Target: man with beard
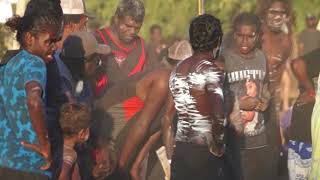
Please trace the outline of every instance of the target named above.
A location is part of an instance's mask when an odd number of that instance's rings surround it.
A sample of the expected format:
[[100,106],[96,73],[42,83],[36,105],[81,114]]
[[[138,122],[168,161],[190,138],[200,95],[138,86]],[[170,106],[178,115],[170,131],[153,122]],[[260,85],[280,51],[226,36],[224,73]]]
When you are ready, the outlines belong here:
[[[144,4],[139,0],[121,0],[118,5],[116,12],[111,21],[111,26],[97,30],[94,34],[98,42],[110,46],[112,51],[111,55],[101,56],[102,62],[102,66],[99,70],[100,76],[99,74],[96,90],[96,94],[101,96],[111,88],[116,85],[121,81],[126,80],[131,76],[138,74],[145,70],[146,58],[146,50],[144,41],[138,34],[143,22],[145,13]],[[121,101],[121,103],[117,103],[107,109],[107,112],[113,121],[113,129],[117,130],[121,130],[134,115],[142,109],[143,105],[143,100],[137,96],[130,96],[130,97]],[[119,132],[113,132],[116,134]]]
[[268,139],[269,143],[273,149],[274,155],[273,159],[274,165],[274,174],[278,173],[279,169],[281,145],[281,137],[280,132],[279,121],[281,109],[281,90],[280,86],[282,77],[286,67],[286,62],[290,56],[292,51],[291,26],[291,18],[292,14],[291,1],[289,0],[264,0],[259,2],[259,10],[258,14],[263,21],[262,28],[261,49],[265,54],[267,58],[267,64],[269,72],[269,90],[271,94],[271,98],[270,102],[269,111],[266,126]]

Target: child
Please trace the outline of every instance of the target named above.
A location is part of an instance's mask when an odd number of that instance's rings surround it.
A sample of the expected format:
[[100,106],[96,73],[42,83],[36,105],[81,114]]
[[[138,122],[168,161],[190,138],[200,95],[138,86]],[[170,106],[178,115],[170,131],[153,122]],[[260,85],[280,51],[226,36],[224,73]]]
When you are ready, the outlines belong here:
[[61,111],[60,124],[64,138],[63,153],[63,162],[61,172],[59,176],[59,180],[80,179],[79,169],[77,163],[77,154],[74,148],[76,144],[82,143],[88,140],[89,136],[89,126],[91,119],[91,112],[88,106],[78,103],[67,103],[62,106]]
[[263,114],[268,105],[269,95],[267,88],[268,87],[267,70],[267,62],[264,54],[256,47],[259,40],[260,28],[261,27],[259,18],[253,14],[247,13],[242,13],[235,18],[233,25],[233,44],[230,49],[224,50],[223,55],[225,62],[225,70],[227,74],[227,78],[230,89],[235,98],[235,102],[231,113],[229,119],[231,126],[229,129],[228,143],[231,153],[228,153],[229,160],[233,167],[234,175],[233,179],[245,180],[268,179],[274,179],[267,176],[271,173],[272,168],[269,160],[273,158],[267,143],[265,121]]

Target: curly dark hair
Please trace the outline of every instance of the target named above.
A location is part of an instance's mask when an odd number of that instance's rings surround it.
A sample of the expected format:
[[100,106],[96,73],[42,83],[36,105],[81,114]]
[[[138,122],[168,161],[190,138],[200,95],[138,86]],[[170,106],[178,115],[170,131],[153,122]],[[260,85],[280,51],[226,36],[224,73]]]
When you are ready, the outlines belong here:
[[64,136],[71,136],[78,133],[81,129],[89,128],[91,120],[91,112],[90,108],[86,105],[79,103],[66,103],[61,107],[60,114],[60,125]]
[[139,0],[120,0],[120,1],[116,10],[116,13],[115,13],[118,17],[122,17],[127,16],[132,17],[133,20],[137,22],[143,22],[145,14],[145,10],[143,2]]
[[20,45],[24,47],[24,36],[26,32],[30,32],[34,37],[37,33],[46,31],[45,27],[49,26],[53,28],[57,31],[61,31],[63,27],[63,13],[62,9],[60,5],[60,0],[31,0],[27,5],[24,15],[21,17],[16,15],[9,19],[5,24],[8,27],[13,31],[17,31],[16,38]]
[[244,25],[255,26],[256,28],[256,32],[260,32],[261,28],[261,22],[258,16],[252,13],[247,12],[243,12],[234,18],[232,27],[233,31],[236,31],[239,26]]
[[211,15],[207,14],[204,14],[199,16],[192,20],[191,25],[190,23],[189,34],[190,42],[192,47],[195,52],[200,51],[200,52],[209,51],[213,50],[216,47],[220,44],[223,36],[223,34],[220,20]]

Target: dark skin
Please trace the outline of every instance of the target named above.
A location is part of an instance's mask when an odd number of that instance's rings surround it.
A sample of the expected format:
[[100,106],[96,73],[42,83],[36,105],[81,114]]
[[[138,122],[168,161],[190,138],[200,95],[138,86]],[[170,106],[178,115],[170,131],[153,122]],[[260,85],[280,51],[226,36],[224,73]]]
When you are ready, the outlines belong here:
[[154,48],[157,54],[160,54],[163,49],[166,48],[166,44],[163,43],[162,32],[160,28],[155,28],[155,30],[154,28],[152,32],[151,30],[151,37],[150,46]]
[[[122,169],[126,166],[128,160],[132,153],[136,148],[138,144],[140,144],[147,133],[152,121],[155,117],[165,102],[165,98],[162,98],[167,96],[168,90],[168,84],[167,84],[169,77],[170,72],[166,70],[156,70],[145,77],[139,82],[137,95],[139,95],[144,99],[145,105],[140,114],[137,123],[133,124],[128,133],[120,152],[119,163],[119,168]],[[146,87],[140,87],[144,85]],[[151,92],[153,93],[146,93]]]
[[301,58],[296,58],[298,59],[294,59],[291,63],[292,70],[299,83],[302,87],[305,90],[299,96],[296,102],[298,104],[296,105],[301,105],[311,103],[315,101],[315,91],[312,83],[309,79],[307,73],[307,68],[305,63],[303,59]]
[[21,144],[25,147],[30,149],[38,153],[44,157],[47,163],[40,167],[41,170],[48,170],[51,164],[51,160],[50,143],[47,137],[47,128],[45,122],[45,116],[44,105],[41,98],[42,92],[41,85],[37,82],[33,81],[26,84],[27,102],[28,110],[30,115],[32,126],[36,133],[39,141],[39,144],[30,144],[27,142],[21,142]]
[[[32,81],[27,83],[25,87],[27,96],[27,104],[33,129],[35,130],[37,137],[39,141],[39,144],[30,144],[27,142],[20,142],[23,146],[32,150],[40,154],[45,158],[46,162],[43,166],[39,167],[42,170],[46,170],[51,166],[51,161],[50,144],[47,137],[47,128],[45,122],[45,110],[44,105],[42,101],[42,96],[43,90],[38,82]],[[53,53],[56,47],[55,44],[60,38],[59,37],[52,28],[48,28],[48,32],[43,32],[39,33],[35,36],[28,32],[26,34],[24,38],[24,42],[25,46],[24,49],[32,54],[40,57],[45,61],[50,61],[52,58],[51,54]]]
[[[137,83],[135,86],[136,90],[136,94],[134,94],[143,100],[145,104],[138,117],[137,116],[138,121],[129,128],[130,129],[126,137],[123,145],[121,149],[120,148],[118,167],[122,171],[126,166],[130,157],[139,144],[141,144],[145,136],[148,134],[151,123],[154,119],[157,114],[165,103],[168,91],[168,82],[170,71],[165,69],[158,69],[145,74]],[[114,104],[119,103],[119,101],[124,100],[119,97],[115,98],[114,94],[121,90],[116,85],[107,91],[104,95],[95,105],[105,110]],[[136,161],[136,165],[140,163],[139,159],[137,163]]]
[[[68,179],[76,180],[80,180],[81,178],[80,176],[78,164],[76,162],[75,164],[71,166],[71,165],[64,162],[63,162],[58,180],[70,180]],[[74,147],[76,145],[74,144],[83,143],[88,140],[89,134],[89,128],[85,128],[87,129],[82,129],[76,134],[72,136],[66,137],[64,137],[64,144],[70,147]]]
[[130,171],[130,173],[132,180],[139,180],[142,178],[139,175],[141,163],[144,159],[146,155],[150,150],[155,143],[160,139],[161,135],[161,131],[159,129],[159,131],[155,133],[151,136],[150,137],[144,146],[139,153]]
[[[280,85],[282,74],[285,68],[285,63],[286,61],[289,57],[291,53],[292,45],[292,41],[290,35],[285,33],[281,31],[275,31],[271,29],[265,24],[263,24],[262,27],[262,51],[266,54],[268,65],[268,71],[274,73],[269,77],[276,80],[274,81],[276,82],[270,82],[270,84],[269,89],[271,94],[273,94],[276,87]],[[285,13],[287,8],[286,4],[285,4],[281,2],[275,2],[269,7],[277,10],[278,8],[279,12]],[[281,8],[284,11],[280,11]],[[265,13],[268,14],[268,12]]]
[[[236,29],[234,35],[235,44],[234,51],[241,56],[249,60],[254,57],[255,53],[256,44],[257,44],[259,37],[259,35],[255,26],[251,25],[239,25]],[[250,111],[254,110],[261,111],[265,111],[268,105],[268,100],[264,99],[265,98],[259,99],[255,97],[249,97],[249,96],[244,99],[241,99],[239,103],[240,107],[240,109]],[[267,87],[267,84],[265,84],[264,87]]]
[[[217,94],[212,91],[203,91],[194,89],[190,89],[191,96],[195,98],[197,109],[201,115],[212,117],[212,123],[213,121],[212,129],[216,129],[213,132],[213,139],[219,139],[216,137],[224,128],[218,123],[218,119],[224,118],[223,100],[221,96]],[[169,94],[166,106],[166,111],[162,119],[162,131],[163,135],[162,137],[166,148],[168,159],[171,159],[173,150],[173,137],[172,120],[175,114],[176,110],[174,104],[173,98],[171,94]],[[208,51],[209,52],[195,52],[193,56],[183,61],[176,70],[178,72],[184,74],[189,73],[191,66],[192,68],[195,64],[204,59],[213,59],[212,52]],[[223,142],[219,142],[217,141],[214,146],[218,147],[217,151],[211,152],[217,156],[222,156],[225,150],[222,148]],[[208,88],[215,88],[219,85],[215,84],[210,84]]]
[[[91,86],[94,87],[95,87],[95,82],[91,80],[94,78],[97,67],[98,64],[100,60],[97,54],[93,54],[86,57],[85,56],[84,63],[84,72],[85,78],[91,82]],[[66,92],[65,93],[66,98],[67,97],[69,102],[74,102],[76,101],[73,96],[72,93],[73,92],[68,91]]]
[[142,25],[142,22],[136,22],[132,17],[128,16],[120,17],[117,15],[115,15],[113,21],[113,22],[110,28],[111,28],[112,35],[114,36],[116,41],[123,45],[125,47],[131,49],[133,48],[135,44],[134,43],[137,39],[137,37]]

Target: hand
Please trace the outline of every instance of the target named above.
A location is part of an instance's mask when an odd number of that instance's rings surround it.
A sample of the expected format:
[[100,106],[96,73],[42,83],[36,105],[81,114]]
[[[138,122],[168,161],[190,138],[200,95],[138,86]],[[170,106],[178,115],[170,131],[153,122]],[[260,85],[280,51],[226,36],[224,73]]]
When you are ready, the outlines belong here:
[[244,96],[246,97],[242,97],[239,101],[239,105],[241,110],[250,111],[254,110],[259,104],[260,102],[260,100],[256,98],[248,96]]
[[132,167],[130,171],[130,175],[132,180],[140,180],[139,173],[139,168],[135,166],[133,167]]
[[93,169],[92,173],[94,178],[99,180],[100,179],[104,179],[112,173],[111,169],[108,167],[107,167],[103,164],[96,164]]
[[306,91],[306,92],[303,93],[299,95],[299,96],[296,102],[297,106],[300,106],[306,104],[311,103],[315,101],[315,96],[313,95],[314,93],[315,92],[311,93]]
[[52,162],[51,155],[50,144],[48,143],[46,143],[42,146],[35,144],[30,144],[26,142],[22,141],[21,144],[23,146],[26,148],[31,150],[41,155],[45,160],[46,161],[45,164],[40,167],[41,170],[48,170],[50,167]]
[[93,176],[97,179],[102,179],[108,176],[113,173],[116,167],[116,152],[114,152],[114,150],[110,145],[106,147],[104,147],[102,148],[97,150],[96,159],[96,164],[93,169]]
[[211,143],[210,141],[209,150],[214,156],[218,157],[222,157],[224,155],[225,151],[225,145],[223,144],[217,143],[216,141],[212,141]]
[[256,111],[265,111],[267,109],[268,105],[268,101],[265,99],[261,99],[257,106],[255,108]]

